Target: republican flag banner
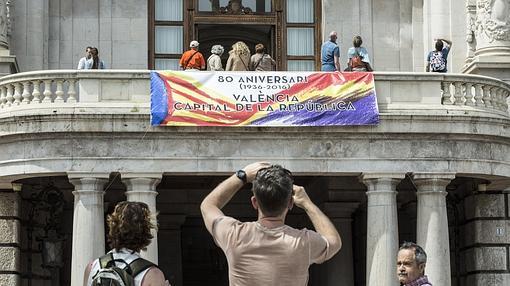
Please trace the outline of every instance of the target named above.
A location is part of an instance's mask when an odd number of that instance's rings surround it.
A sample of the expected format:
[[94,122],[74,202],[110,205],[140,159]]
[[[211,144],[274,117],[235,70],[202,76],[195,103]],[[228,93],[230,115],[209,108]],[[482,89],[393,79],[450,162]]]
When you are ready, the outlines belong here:
[[373,74],[362,72],[343,73],[339,72],[211,72],[189,71],[151,71],[151,124],[159,126],[328,126],[351,125],[374,125],[380,123]]

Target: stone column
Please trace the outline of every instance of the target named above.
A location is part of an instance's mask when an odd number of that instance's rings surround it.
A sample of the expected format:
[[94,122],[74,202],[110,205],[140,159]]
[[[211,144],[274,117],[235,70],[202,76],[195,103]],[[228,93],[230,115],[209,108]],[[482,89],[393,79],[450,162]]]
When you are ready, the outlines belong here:
[[352,237],[352,213],[358,208],[359,204],[358,202],[353,202],[337,203],[329,202],[324,204],[324,212],[330,219],[337,229],[341,237],[342,243],[342,247],[338,254],[328,261],[327,266],[327,286],[337,286],[340,280],[344,286],[354,286],[354,267]]
[[74,197],[73,232],[72,245],[71,285],[83,285],[83,275],[85,268],[89,262],[105,253],[104,212],[104,208],[103,197],[104,193],[103,188],[108,181],[109,175],[104,173],[100,174],[88,174],[68,173],[69,181],[75,186]]
[[159,226],[158,232],[160,240],[165,242],[165,246],[161,250],[161,258],[159,262],[160,268],[164,272],[166,279],[168,279],[171,285],[183,285],[182,258],[181,230],[181,226],[185,221],[186,215],[161,214],[158,216]]
[[0,264],[0,285],[10,285],[17,286],[21,285],[20,268],[20,198],[19,193],[11,191],[1,191],[0,196],[0,257],[2,257],[2,261]]
[[418,203],[417,210],[417,244],[421,246],[427,254],[428,258],[425,272],[434,286],[451,286],[451,281],[449,235],[446,201],[447,192],[445,190],[446,187],[455,176],[453,173],[437,174],[417,173],[413,176],[417,191],[417,199]]
[[452,39],[450,31],[450,5],[447,5],[444,0],[423,0],[423,26],[424,48],[424,55],[435,47],[434,38],[443,38],[451,40]]
[[396,195],[396,186],[401,180],[405,178],[405,174],[389,173],[379,173],[377,174],[363,174],[362,179],[368,189],[367,194],[368,199],[367,204],[367,253],[366,282],[368,286],[385,285],[398,285],[398,280],[396,274],[396,259],[398,248],[398,225]]
[[[137,201],[146,203],[153,214],[157,214],[156,205],[156,198],[157,194],[156,187],[161,180],[162,174],[132,174],[122,174],[122,180],[127,189],[126,193],[127,201]],[[142,257],[158,265],[158,247],[157,230],[152,230],[153,239],[152,240],[146,251],[141,252]]]

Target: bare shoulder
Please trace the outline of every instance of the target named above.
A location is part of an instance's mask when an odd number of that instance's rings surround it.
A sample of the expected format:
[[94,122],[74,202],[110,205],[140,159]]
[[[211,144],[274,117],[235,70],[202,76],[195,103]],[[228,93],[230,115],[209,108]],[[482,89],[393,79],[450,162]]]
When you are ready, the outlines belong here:
[[162,286],[169,285],[166,281],[163,273],[159,268],[155,267],[151,267],[148,271],[143,279],[142,286]]

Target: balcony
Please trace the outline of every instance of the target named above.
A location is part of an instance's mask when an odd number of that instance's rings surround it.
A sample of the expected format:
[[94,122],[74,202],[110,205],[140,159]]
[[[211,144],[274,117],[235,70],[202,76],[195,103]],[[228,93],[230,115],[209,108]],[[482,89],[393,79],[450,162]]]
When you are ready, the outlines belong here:
[[[16,74],[0,78],[0,118],[15,116],[33,116],[63,114],[135,114],[149,116],[150,100],[150,71],[138,70],[103,70],[95,71],[55,70],[53,71],[39,71]],[[507,102],[510,94],[510,85],[496,79],[482,76],[457,74],[399,73],[375,73],[376,89],[381,116],[415,115],[432,116],[470,116],[489,117],[501,119],[510,119]]]
[[281,127],[168,127],[150,126],[150,75],[148,70],[109,70],[91,71],[60,70],[30,72],[11,75],[0,79],[0,172],[0,187],[16,179],[45,174],[64,175],[68,172],[105,172],[120,171],[137,173],[162,171],[166,174],[215,174],[229,172],[235,167],[257,160],[274,160],[304,175],[358,174],[362,172],[452,172],[456,174],[490,180],[497,191],[510,186],[510,144],[510,116],[508,108],[510,85],[490,77],[456,74],[409,73],[375,73],[376,90],[381,121],[377,126]]

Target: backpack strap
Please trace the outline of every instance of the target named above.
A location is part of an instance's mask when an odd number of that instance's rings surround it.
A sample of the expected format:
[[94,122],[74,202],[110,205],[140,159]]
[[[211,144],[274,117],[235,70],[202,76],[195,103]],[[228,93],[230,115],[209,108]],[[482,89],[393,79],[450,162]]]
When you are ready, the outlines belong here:
[[249,71],[249,68],[248,67],[242,58],[240,54],[239,56],[239,60],[240,59],[244,66],[246,71]]
[[258,66],[259,66],[261,62],[264,58],[266,54],[264,53],[262,56],[257,62],[253,69],[255,71]]
[[142,272],[151,267],[158,267],[155,264],[145,259],[141,258],[138,258],[134,260],[129,264],[130,269],[132,270],[132,274],[131,274],[133,278],[135,277]]
[[199,51],[195,51],[186,61],[183,67],[185,69],[186,69],[189,63],[193,58]]
[[113,254],[111,253],[107,253],[109,254],[104,255],[99,258],[100,268],[103,269],[103,268],[107,268],[112,261],[114,261]]

